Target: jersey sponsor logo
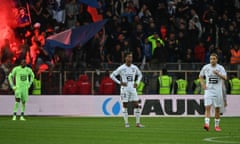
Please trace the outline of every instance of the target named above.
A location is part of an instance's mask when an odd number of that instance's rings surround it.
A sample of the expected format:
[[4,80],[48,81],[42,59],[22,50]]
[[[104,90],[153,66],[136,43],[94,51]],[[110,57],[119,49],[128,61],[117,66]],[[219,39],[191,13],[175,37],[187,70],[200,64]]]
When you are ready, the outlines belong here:
[[136,71],[133,67],[132,69],[132,73],[135,73]]
[[209,80],[209,84],[217,84],[218,82],[218,78],[216,78],[210,77]]
[[218,77],[214,75],[209,75],[211,76],[207,76],[209,77],[208,80],[209,84],[217,84],[219,80],[218,81]]
[[132,75],[128,75],[126,76],[127,80],[127,81],[132,82],[133,80],[133,76]]
[[105,99],[102,105],[102,111],[104,114],[105,115],[117,115],[121,112],[120,111],[121,106],[119,101],[113,101],[112,98],[108,98],[106,99]]
[[27,76],[25,75],[20,75],[20,80],[22,81],[26,81],[27,80]]

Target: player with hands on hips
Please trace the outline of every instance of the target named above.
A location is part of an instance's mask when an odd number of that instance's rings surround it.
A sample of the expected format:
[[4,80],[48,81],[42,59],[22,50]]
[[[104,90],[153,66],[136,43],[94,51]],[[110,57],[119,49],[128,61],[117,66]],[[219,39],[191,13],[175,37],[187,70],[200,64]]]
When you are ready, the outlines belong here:
[[16,121],[17,115],[18,107],[21,100],[22,107],[21,108],[21,115],[20,120],[25,120],[24,115],[26,102],[28,101],[29,89],[35,77],[33,72],[32,69],[26,66],[26,62],[24,58],[23,60],[22,58],[21,63],[19,66],[15,66],[9,74],[8,77],[9,83],[11,87],[14,91],[15,99],[14,109],[13,112],[13,116],[12,120]]
[[[142,78],[142,74],[138,67],[132,63],[133,56],[131,52],[127,52],[126,54],[125,52],[125,63],[120,66],[115,70],[111,73],[110,78],[118,84],[121,85],[120,93],[121,99],[123,106],[122,110],[124,119],[125,125],[126,128],[130,127],[129,123],[128,122],[128,103],[133,103],[134,107],[134,113],[136,117],[136,127],[142,128],[144,126],[140,124],[140,111],[139,98],[137,94],[137,89],[136,91],[137,86],[140,82]],[[118,75],[120,76],[120,80],[119,81],[117,77]],[[135,78],[137,78],[136,82],[135,79]]]

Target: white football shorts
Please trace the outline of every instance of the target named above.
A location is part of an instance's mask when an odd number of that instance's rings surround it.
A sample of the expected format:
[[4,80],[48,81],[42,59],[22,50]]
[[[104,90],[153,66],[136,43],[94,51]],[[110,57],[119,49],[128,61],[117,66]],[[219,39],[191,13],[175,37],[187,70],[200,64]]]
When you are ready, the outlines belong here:
[[123,102],[127,102],[138,101],[139,99],[139,98],[137,94],[136,88],[134,88],[122,87],[120,91],[121,101]]
[[210,106],[211,105],[216,108],[217,107],[222,107],[223,105],[223,98],[221,97],[214,96],[216,97],[212,96],[211,97],[207,96],[209,97],[204,97],[204,105],[206,106]]

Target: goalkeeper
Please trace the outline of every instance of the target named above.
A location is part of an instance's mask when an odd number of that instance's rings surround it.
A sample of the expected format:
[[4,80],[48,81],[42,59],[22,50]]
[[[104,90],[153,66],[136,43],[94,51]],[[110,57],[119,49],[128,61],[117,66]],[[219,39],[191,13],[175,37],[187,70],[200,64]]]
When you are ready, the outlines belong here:
[[25,59],[23,59],[22,58],[21,63],[19,66],[15,66],[12,70],[8,76],[9,83],[11,87],[14,91],[15,97],[15,102],[13,112],[13,116],[12,120],[16,120],[17,116],[18,106],[19,108],[19,104],[21,101],[21,115],[20,120],[25,120],[24,115],[25,109],[25,105],[28,99],[28,92],[31,85],[34,79],[34,74],[31,68],[28,67],[27,68]]

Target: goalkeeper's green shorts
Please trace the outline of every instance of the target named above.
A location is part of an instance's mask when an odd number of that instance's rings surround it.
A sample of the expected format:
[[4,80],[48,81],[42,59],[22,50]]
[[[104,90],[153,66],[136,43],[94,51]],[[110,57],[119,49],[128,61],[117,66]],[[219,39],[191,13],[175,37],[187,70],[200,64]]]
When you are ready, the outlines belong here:
[[29,93],[28,92],[28,88],[24,87],[20,87],[22,88],[16,88],[15,92],[13,93],[15,93],[15,97],[18,98],[22,99],[21,100],[21,101],[26,102],[28,101],[28,97]]

